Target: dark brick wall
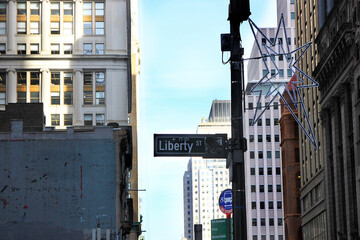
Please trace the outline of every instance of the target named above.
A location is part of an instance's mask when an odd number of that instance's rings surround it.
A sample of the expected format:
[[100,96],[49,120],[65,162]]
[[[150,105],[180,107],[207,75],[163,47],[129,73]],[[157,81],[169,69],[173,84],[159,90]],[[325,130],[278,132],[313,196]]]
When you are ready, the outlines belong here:
[[10,103],[6,106],[5,111],[0,111],[0,132],[11,132],[11,120],[23,120],[23,131],[27,132],[38,131],[43,131],[44,120],[43,105],[42,103]]

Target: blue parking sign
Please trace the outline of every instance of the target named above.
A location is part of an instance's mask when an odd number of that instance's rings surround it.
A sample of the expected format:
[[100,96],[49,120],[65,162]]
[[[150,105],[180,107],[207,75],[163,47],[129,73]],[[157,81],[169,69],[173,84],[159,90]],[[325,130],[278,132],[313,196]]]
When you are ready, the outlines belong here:
[[219,204],[220,210],[224,213],[228,215],[232,213],[232,190],[230,189],[225,189],[221,194],[219,198]]

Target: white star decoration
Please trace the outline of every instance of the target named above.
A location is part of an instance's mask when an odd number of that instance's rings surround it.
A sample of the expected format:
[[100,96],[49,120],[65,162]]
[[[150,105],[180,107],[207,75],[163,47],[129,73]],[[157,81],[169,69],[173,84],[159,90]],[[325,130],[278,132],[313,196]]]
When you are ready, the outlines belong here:
[[[313,145],[316,150],[318,148],[311,125],[300,91],[300,89],[305,88],[318,87],[319,85],[317,82],[297,67],[296,65],[300,59],[313,43],[310,42],[292,51],[290,51],[283,14],[280,19],[276,34],[273,42],[259,29],[251,19],[248,20],[257,46],[262,57],[262,60],[266,69],[266,73],[252,88],[250,92],[259,94],[258,107],[260,102],[264,87],[269,89],[266,93],[266,98],[271,96],[271,99],[259,114],[257,107],[255,112],[253,121],[255,124],[263,114],[267,108],[269,108],[277,95],[282,99],[286,106],[309,140]],[[275,60],[275,56],[280,56],[280,55],[284,56],[289,65],[287,65],[297,79],[296,81],[291,81],[291,91],[287,86],[287,84],[282,83],[277,86],[272,82],[279,73],[279,69],[276,64]],[[298,117],[291,108],[290,104],[294,106],[297,110],[301,109],[304,119],[305,126],[303,125]],[[289,104],[279,91],[284,87],[290,97],[291,103]],[[275,74],[270,74],[269,68],[266,59],[269,55],[273,67],[275,68]],[[265,42],[260,45],[256,36],[255,29],[261,34]],[[283,31],[283,35],[286,45],[284,50],[284,44],[280,41],[279,34],[281,28]],[[304,85],[303,77],[309,80],[310,84]],[[295,60],[295,54],[299,51],[299,56]],[[275,49],[278,45],[278,50]],[[278,42],[279,40],[279,44],[275,44]],[[265,48],[265,54],[263,51]]]

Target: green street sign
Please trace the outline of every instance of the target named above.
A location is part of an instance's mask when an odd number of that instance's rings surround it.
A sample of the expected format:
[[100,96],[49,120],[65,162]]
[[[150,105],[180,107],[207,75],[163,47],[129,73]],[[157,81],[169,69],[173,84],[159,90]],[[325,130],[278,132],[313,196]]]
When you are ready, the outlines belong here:
[[228,236],[228,231],[227,229],[228,221],[230,221],[231,229],[231,240],[233,239],[233,223],[232,218],[226,218],[222,219],[217,219],[211,220],[211,240],[230,240],[230,238]]
[[228,153],[227,148],[227,134],[154,134],[154,156],[178,157],[191,156],[195,156],[207,158],[227,158]]

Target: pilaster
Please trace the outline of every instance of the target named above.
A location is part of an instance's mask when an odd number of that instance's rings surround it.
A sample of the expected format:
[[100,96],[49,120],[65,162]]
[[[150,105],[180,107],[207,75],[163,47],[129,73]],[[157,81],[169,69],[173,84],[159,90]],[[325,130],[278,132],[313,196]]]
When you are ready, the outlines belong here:
[[9,1],[8,2],[8,26],[7,33],[8,31],[7,38],[7,54],[17,54],[16,43],[15,37],[16,33],[17,12],[16,0],[11,0]]
[[41,53],[44,54],[50,54],[50,4],[49,0],[41,0],[41,15],[42,13],[41,22]]
[[17,93],[16,88],[17,90],[16,74],[16,70],[14,69],[7,69],[7,84],[6,82],[7,90],[7,103],[16,103],[17,101]]
[[73,101],[74,105],[73,125],[75,126],[79,126],[84,124],[82,105],[83,103],[83,69],[74,69],[74,80],[73,78],[74,86],[74,91],[73,97],[74,97]]

